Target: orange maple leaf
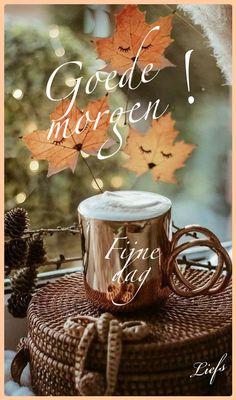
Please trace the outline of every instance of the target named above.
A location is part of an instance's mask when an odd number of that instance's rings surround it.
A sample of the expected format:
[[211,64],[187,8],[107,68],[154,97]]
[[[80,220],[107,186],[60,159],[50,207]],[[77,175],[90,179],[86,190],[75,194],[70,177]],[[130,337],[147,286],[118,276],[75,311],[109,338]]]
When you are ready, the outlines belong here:
[[126,146],[123,151],[131,157],[123,166],[139,175],[144,173],[150,171],[154,180],[157,181],[159,180],[170,183],[177,183],[174,174],[175,170],[183,167],[186,160],[196,146],[194,145],[185,143],[184,141],[174,142],[179,132],[174,128],[175,122],[171,117],[171,113],[168,113],[157,120],[153,120],[151,128],[147,132],[146,134],[142,134],[135,130],[130,128]]
[[[102,114],[95,129],[95,122],[86,122],[86,117],[81,127],[79,134],[73,133],[77,122],[80,117],[85,116],[88,110],[90,120],[95,120],[99,112],[102,113],[109,108],[106,96],[96,101],[90,102],[84,111],[80,111],[74,104],[70,112],[59,121],[62,123],[69,117],[69,122],[66,131],[66,138],[63,137],[64,128],[61,126],[57,134],[53,135],[48,139],[49,130],[37,130],[23,137],[22,139],[32,153],[32,158],[39,160],[48,160],[48,177],[69,167],[74,172],[78,159],[79,154],[83,151],[88,154],[96,154],[102,145],[106,142],[106,148],[113,144],[113,141],[108,139],[107,135],[107,131],[109,124],[109,114]],[[62,100],[50,116],[51,122],[62,117],[67,109],[69,104],[69,100]]]
[[172,28],[172,24],[173,14],[165,17],[161,17],[155,22],[151,24],[147,24],[145,21],[145,12],[141,12],[136,5],[128,5],[123,8],[120,13],[115,16],[116,29],[113,37],[110,38],[96,39],[96,46],[99,57],[108,63],[106,70],[116,70],[121,74],[133,65],[134,60],[143,41],[146,36],[151,29],[156,26],[159,26],[159,31],[155,30],[149,34],[146,40],[143,44],[141,51],[139,55],[137,65],[142,70],[147,64],[152,63],[156,69],[162,69],[168,66],[174,66],[164,56],[163,54],[165,50],[173,40],[170,36]]

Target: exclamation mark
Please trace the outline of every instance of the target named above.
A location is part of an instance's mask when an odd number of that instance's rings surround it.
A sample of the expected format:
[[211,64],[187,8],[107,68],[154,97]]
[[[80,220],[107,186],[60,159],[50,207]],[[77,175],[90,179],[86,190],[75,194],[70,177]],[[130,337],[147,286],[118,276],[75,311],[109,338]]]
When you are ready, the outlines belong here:
[[[186,77],[188,92],[190,93],[189,75],[189,65],[191,54],[193,51],[194,50],[190,50],[186,52],[185,57],[185,65]],[[193,104],[195,100],[193,96],[189,96],[188,99],[189,104]]]

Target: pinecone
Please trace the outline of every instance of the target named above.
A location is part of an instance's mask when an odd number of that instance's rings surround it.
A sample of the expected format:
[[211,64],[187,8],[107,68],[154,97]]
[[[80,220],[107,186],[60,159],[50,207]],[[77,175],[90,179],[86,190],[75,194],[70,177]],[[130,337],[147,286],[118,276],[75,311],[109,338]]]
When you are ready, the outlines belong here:
[[41,265],[44,263],[46,256],[46,252],[43,239],[39,238],[32,239],[29,243],[29,250],[26,265],[29,266],[36,266]]
[[28,214],[26,210],[22,208],[15,208],[5,213],[4,224],[5,235],[7,235],[11,237],[12,238],[17,238],[21,237],[27,228],[29,223]]
[[26,316],[27,312],[28,306],[32,297],[33,296],[29,293],[25,293],[13,292],[8,300],[8,309],[10,313],[11,314],[16,318],[23,318]]
[[4,248],[5,254],[5,265],[9,267],[10,270],[16,268],[24,267],[28,254],[28,244],[26,240],[18,238],[20,239],[13,239],[6,243]]
[[11,279],[11,287],[13,292],[16,293],[16,292],[21,293],[32,293],[35,287],[35,284],[37,275],[37,271],[28,267],[26,267],[16,272]]

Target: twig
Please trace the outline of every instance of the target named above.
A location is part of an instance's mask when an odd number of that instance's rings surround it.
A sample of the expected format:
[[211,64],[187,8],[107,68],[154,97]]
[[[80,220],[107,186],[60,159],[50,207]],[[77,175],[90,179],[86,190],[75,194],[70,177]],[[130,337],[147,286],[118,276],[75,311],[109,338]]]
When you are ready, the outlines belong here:
[[[186,233],[185,236],[189,236],[194,238],[196,239],[200,238],[199,237],[196,232],[192,233]],[[172,226],[175,230],[176,228],[176,231],[180,230],[182,228],[180,228],[173,223],[175,222],[172,222]]]
[[181,257],[183,258],[177,259],[178,264],[182,265],[186,265],[187,267],[196,266],[207,268],[214,269],[217,267],[214,264],[213,266],[209,260],[207,263],[202,263],[198,261],[190,260],[192,259],[187,259],[186,256]]
[[54,265],[56,265],[58,270],[60,268],[62,264],[75,262],[76,261],[81,261],[82,259],[82,257],[73,257],[65,258],[63,254],[59,255],[59,258],[46,260],[41,266]]
[[79,234],[80,232],[80,230],[75,227],[72,226],[68,227],[62,227],[58,226],[57,228],[43,228],[32,230],[27,230],[22,237],[23,238],[27,238],[28,236],[39,235],[43,235],[41,234],[48,235],[53,235],[54,233],[63,232],[68,232],[74,234]]
[[[70,257],[66,258],[63,254],[61,254],[57,257],[59,258],[51,259],[47,259],[42,263],[36,267],[37,269],[41,267],[53,265],[56,265],[56,269],[59,270],[62,264],[71,263],[77,261],[81,261],[84,259],[80,256],[74,257]],[[5,272],[4,270],[5,276],[6,277],[8,277],[10,274],[12,270],[10,267],[5,266]]]
[[[81,256],[79,257],[73,257],[65,258],[63,254],[61,254],[60,253],[59,258],[46,260],[42,265],[43,266],[52,265],[56,265],[57,267],[58,270],[62,264],[69,263],[76,261],[82,261],[83,258]],[[217,267],[216,266],[211,264],[211,262],[203,263],[189,259],[186,258],[186,256],[182,256],[184,257],[177,259],[179,265],[186,265],[187,267],[196,266],[213,269]]]

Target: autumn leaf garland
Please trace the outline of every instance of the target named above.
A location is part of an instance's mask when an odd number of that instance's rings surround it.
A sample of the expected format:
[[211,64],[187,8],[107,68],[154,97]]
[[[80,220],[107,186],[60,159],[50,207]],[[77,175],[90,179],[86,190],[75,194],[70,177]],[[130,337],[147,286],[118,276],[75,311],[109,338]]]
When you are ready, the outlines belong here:
[[[145,22],[145,12],[141,12],[136,5],[128,5],[122,9],[120,13],[115,16],[116,29],[112,38],[98,39],[96,41],[96,46],[99,57],[108,63],[106,70],[116,70],[121,74],[133,65],[136,56],[141,46],[141,51],[138,57],[138,67],[142,70],[148,64],[153,62],[155,69],[162,69],[173,64],[165,58],[163,54],[165,50],[173,40],[170,36],[172,28],[172,24],[173,14],[166,17],[162,17],[150,25]],[[153,31],[148,35],[151,29],[159,25],[159,29]],[[143,41],[147,35],[147,39],[143,44]]]
[[[94,129],[94,122],[90,123],[86,122],[81,128],[80,134],[73,134],[77,122],[80,116],[86,115],[88,109],[91,119],[95,119],[98,112],[102,113],[108,109],[107,97],[105,96],[99,100],[90,102],[84,111],[79,110],[74,103],[71,110],[65,117],[60,120],[61,126],[57,135],[53,135],[48,139],[49,130],[38,130],[24,136],[23,140],[31,152],[33,157],[38,160],[47,160],[49,164],[48,169],[48,177],[65,169],[69,168],[74,172],[81,151],[88,154],[96,154],[102,145],[107,142],[106,148],[113,144],[113,140],[108,140],[107,131],[109,124],[109,114],[103,114],[98,123],[96,129]],[[62,100],[50,116],[50,120],[60,119],[68,108],[70,103],[70,100]],[[68,117],[69,123],[64,136],[69,136],[63,138],[64,128],[63,123]]]
[[170,112],[157,120],[153,120],[151,128],[147,132],[146,134],[139,133],[137,130],[130,128],[126,146],[125,145],[124,152],[129,156],[129,160],[124,165],[124,167],[134,172],[138,175],[142,175],[148,171],[150,171],[154,180],[157,181],[162,181],[170,183],[177,183],[174,174],[175,170],[183,167],[186,160],[196,146],[191,144],[188,144],[183,141],[175,142],[176,137],[179,133],[175,128],[175,122],[172,118]]
[[[38,160],[48,160],[48,177],[69,167],[74,173],[79,155],[83,152],[89,154],[96,155],[101,147],[108,148],[115,142],[106,135],[109,125],[109,113],[104,111],[109,110],[107,95],[96,101],[89,102],[85,110],[80,110],[74,103],[69,113],[65,113],[70,104],[70,100],[63,99],[49,117],[51,122],[60,120],[59,128],[55,135],[49,135],[49,130],[37,130],[23,137],[24,142],[32,153],[32,157]],[[146,24],[145,19],[145,13],[141,12],[136,5],[127,5],[116,17],[116,29],[112,38],[96,40],[97,51],[100,58],[107,62],[107,70],[116,69],[120,74],[132,65],[136,54],[142,43],[143,39],[154,25],[159,25],[161,30],[151,32],[141,49],[138,59],[138,67],[142,70],[147,64],[153,63],[157,70],[172,65],[164,56],[165,49],[173,41],[170,37],[173,15],[161,18],[153,24]],[[179,133],[175,128],[175,122],[172,118],[170,112],[153,121],[151,127],[145,135],[130,127],[126,144],[123,150],[129,157],[124,167],[140,175],[150,171],[154,180],[175,183],[174,171],[183,167],[185,162],[193,150],[195,145],[188,144],[183,141],[174,142]],[[95,120],[99,112],[102,116],[97,123],[85,121],[80,127],[78,134],[73,134],[78,120],[82,120],[88,110],[91,117],[91,121]],[[65,131],[64,124],[67,119],[69,121]]]

